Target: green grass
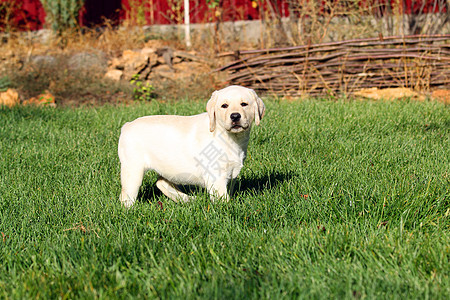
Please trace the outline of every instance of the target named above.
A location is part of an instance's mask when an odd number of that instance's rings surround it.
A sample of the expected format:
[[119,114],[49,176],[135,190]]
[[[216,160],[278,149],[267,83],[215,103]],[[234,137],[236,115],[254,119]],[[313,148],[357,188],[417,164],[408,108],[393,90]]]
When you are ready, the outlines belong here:
[[151,103],[143,105],[70,109],[24,108],[0,109],[0,298],[163,298],[277,299],[282,298],[387,298],[410,299],[419,298],[446,299],[450,294],[450,221],[450,112],[448,106],[432,102],[355,102],[315,100],[293,103],[266,100],[267,113],[260,126],[253,129],[247,161],[239,177],[238,189],[230,203],[211,204],[205,191],[194,191],[198,201],[178,205],[160,194],[154,186],[156,175],[151,173],[145,178],[140,200],[131,210],[122,209],[118,200],[120,188],[117,143],[121,124],[140,116],[151,114],[192,114],[204,111],[205,102]]

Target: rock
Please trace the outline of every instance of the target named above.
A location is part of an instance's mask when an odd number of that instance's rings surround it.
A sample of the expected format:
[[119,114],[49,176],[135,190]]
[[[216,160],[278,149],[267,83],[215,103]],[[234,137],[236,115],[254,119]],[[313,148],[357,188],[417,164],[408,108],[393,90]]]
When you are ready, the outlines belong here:
[[37,96],[38,97],[33,97],[29,99],[22,102],[23,105],[32,105],[45,106],[56,107],[55,98],[50,92],[46,91],[46,92]]
[[358,91],[353,94],[355,96],[373,99],[378,100],[382,99],[389,100],[405,98],[411,98],[422,101],[426,99],[424,96],[408,88],[393,88],[379,89],[375,87],[373,88],[368,88]]
[[123,53],[121,60],[124,67],[124,70],[127,71],[138,70],[144,68],[148,63],[148,61],[149,57],[139,52],[134,51],[130,50],[125,50]]
[[159,56],[157,57],[162,57],[163,61],[163,63],[167,64],[169,67],[169,68],[173,70],[173,64],[174,52],[172,48],[168,47],[161,47],[163,48],[158,48],[155,53]]
[[155,48],[145,47],[140,50],[140,53],[144,55],[151,56],[152,54],[156,54],[156,50]]
[[121,59],[117,58],[112,58],[108,63],[108,69],[116,69],[123,70],[124,68],[124,66]]
[[438,90],[436,90],[432,92],[431,97],[436,100],[439,101],[443,102],[446,104],[450,104],[450,90],[442,89]]
[[137,75],[141,81],[146,81],[152,78],[163,78],[173,80],[189,77],[193,75],[195,76],[201,73],[209,72],[210,70],[206,61],[190,53],[184,52],[176,51],[169,47],[165,46],[157,48],[151,47],[146,47],[140,50],[124,50],[120,58],[113,58],[109,63],[108,70],[104,76],[113,80],[125,80],[129,81]]
[[58,63],[56,58],[52,56],[48,55],[38,55],[40,56],[35,56],[30,58],[30,63],[31,63],[36,66],[41,68],[44,67],[52,67],[57,65]]
[[151,75],[157,77],[157,76],[175,81],[177,80],[190,78],[193,77],[210,72],[210,69],[204,64],[196,62],[182,62],[175,65],[174,69],[171,69],[167,64],[160,65],[154,68]]
[[11,88],[4,92],[1,92],[0,95],[0,106],[3,105],[10,107],[12,107],[19,104],[19,95],[17,91]]
[[33,36],[32,34],[32,39],[39,43],[48,44],[50,43],[57,38],[56,34],[53,30],[49,29],[40,29],[42,30],[37,30]]
[[120,81],[123,75],[123,71],[118,69],[111,69],[109,70],[108,70],[104,77],[110,79],[114,81]]
[[110,61],[108,70],[105,76],[114,80],[118,78],[127,80],[131,80],[134,75],[140,73],[144,70],[150,66],[150,59],[148,55],[144,54],[139,51],[128,50],[124,50],[120,58],[115,58]]
[[105,72],[107,68],[108,63],[106,57],[103,52],[95,53],[82,52],[71,56],[68,60],[68,66],[70,70],[88,71],[93,70],[101,72]]
[[121,60],[128,62],[133,61],[142,57],[141,53],[139,51],[129,50],[124,50],[122,53]]

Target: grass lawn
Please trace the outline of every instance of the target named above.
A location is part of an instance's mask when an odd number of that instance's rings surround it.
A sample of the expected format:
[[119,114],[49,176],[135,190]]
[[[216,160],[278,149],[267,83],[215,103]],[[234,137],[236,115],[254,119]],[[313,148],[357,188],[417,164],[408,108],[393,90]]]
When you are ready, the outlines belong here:
[[231,202],[212,204],[204,190],[193,190],[198,200],[187,204],[176,204],[162,195],[155,187],[156,174],[146,176],[139,202],[130,211],[122,208],[118,199],[120,188],[117,144],[120,128],[126,121],[148,114],[194,114],[204,111],[206,102],[151,103],[144,105],[86,108],[0,108],[0,298],[146,298],[219,298],[223,299],[336,298],[420,298],[443,299],[450,296],[450,111],[448,106],[433,102],[358,102],[315,100],[292,103],[266,100],[267,111],[261,125],[253,129],[247,159]]

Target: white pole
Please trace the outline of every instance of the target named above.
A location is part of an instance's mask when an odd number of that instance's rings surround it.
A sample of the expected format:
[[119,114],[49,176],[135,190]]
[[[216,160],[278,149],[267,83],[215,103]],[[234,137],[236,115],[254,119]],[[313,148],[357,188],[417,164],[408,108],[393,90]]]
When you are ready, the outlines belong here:
[[190,29],[190,25],[189,6],[189,0],[184,0],[184,14],[185,32],[185,37],[186,45],[189,49],[191,46]]

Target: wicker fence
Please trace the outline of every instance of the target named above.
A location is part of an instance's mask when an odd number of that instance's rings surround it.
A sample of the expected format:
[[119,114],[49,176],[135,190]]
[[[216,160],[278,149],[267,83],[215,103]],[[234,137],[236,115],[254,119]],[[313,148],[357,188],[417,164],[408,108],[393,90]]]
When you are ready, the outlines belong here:
[[220,54],[219,57],[231,57],[235,60],[215,71],[228,71],[227,83],[250,87],[260,92],[264,92],[275,95],[286,95],[295,96],[328,94],[335,95],[341,94],[348,95],[360,89],[375,87],[381,88],[396,87],[406,87],[422,91],[427,91],[438,86],[450,88],[450,35],[417,35],[415,36],[370,38],[292,47],[229,52]]

